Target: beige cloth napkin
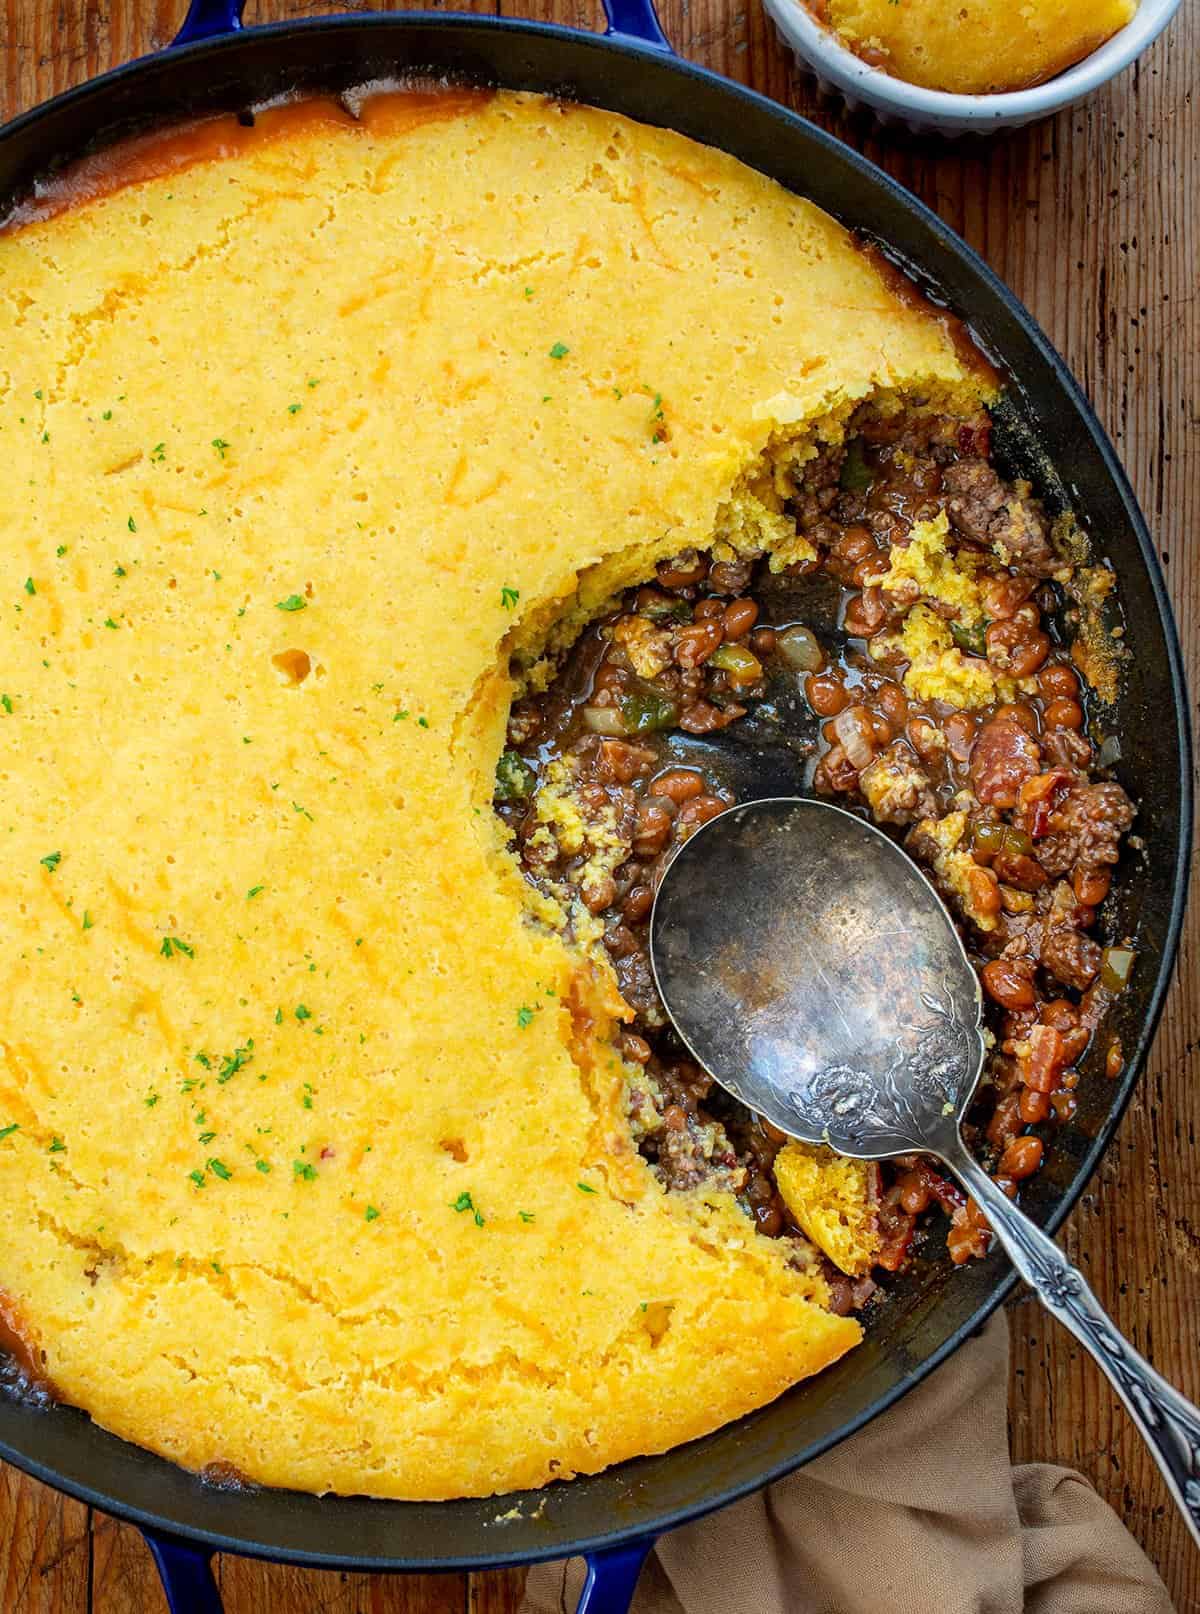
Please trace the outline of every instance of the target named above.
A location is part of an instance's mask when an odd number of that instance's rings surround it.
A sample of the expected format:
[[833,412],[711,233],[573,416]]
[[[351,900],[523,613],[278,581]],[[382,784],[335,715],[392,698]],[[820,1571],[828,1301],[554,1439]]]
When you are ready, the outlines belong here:
[[[644,1568],[633,1607],[636,1614],[953,1614],[1174,1614],[1168,1594],[1150,1562],[1116,1516],[1078,1472],[1046,1464],[1010,1466],[1007,1429],[1007,1325],[1000,1314],[937,1373],[853,1438],[789,1478],[706,1519],[663,1536]],[[584,1575],[580,1559],[532,1568],[520,1614],[557,1614],[574,1610]]]

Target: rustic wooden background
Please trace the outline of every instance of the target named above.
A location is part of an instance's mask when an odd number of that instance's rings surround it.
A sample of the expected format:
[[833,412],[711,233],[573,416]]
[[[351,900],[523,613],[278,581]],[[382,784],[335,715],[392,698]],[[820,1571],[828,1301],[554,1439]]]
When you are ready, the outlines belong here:
[[[1200,684],[1200,114],[1193,83],[1200,47],[1200,6],[1188,0],[1170,30],[1136,66],[1085,105],[1017,134],[960,147],[881,134],[819,101],[778,42],[757,0],[660,0],[664,27],[681,53],[811,115],[879,162],[968,239],[1028,304],[1081,380],[1122,456],[1159,543],[1196,689]],[[1065,1241],[1120,1324],[1175,1383],[1200,1400],[1200,1170],[1193,1150],[1200,1109],[1200,906],[1196,902],[1185,937],[1178,978],[1138,1097],[1094,1186],[1073,1218]],[[1200,1611],[1200,1562],[1153,1466],[1099,1372],[1026,1299],[1014,1305],[1011,1422],[1014,1457],[1055,1459],[1081,1469],[1111,1501],[1158,1565],[1182,1614]],[[0,1466],[0,1614],[158,1614],[166,1607],[138,1533]],[[1,117],[5,117],[171,39],[185,0],[0,0]],[[385,1579],[298,1571],[225,1557],[218,1569],[229,1614],[452,1614],[512,1614],[521,1588],[516,1574]],[[595,0],[499,0],[495,9],[588,27],[599,24]],[[252,0],[248,22],[338,9],[318,0]]]

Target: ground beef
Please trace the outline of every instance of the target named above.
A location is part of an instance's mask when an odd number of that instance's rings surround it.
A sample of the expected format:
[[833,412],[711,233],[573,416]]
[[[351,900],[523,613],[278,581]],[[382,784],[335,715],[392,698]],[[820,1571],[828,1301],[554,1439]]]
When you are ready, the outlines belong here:
[[943,475],[947,514],[955,530],[975,544],[1003,550],[1003,558],[1015,570],[1037,578],[1050,576],[1061,565],[1049,542],[1047,519],[1039,503],[1029,497],[1027,484],[1006,485],[985,459],[967,458],[947,467]]
[[1117,863],[1120,838],[1132,825],[1136,810],[1125,791],[1115,782],[1102,781],[1089,784],[1081,783],[1073,787],[1047,818],[1047,834],[1038,843],[1037,858],[1050,875],[1061,875],[1076,867],[1093,868]]

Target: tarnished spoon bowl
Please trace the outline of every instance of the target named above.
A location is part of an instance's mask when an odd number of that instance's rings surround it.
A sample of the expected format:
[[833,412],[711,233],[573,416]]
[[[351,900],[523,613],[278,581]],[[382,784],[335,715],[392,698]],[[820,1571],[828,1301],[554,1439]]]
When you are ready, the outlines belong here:
[[985,1054],[979,981],[950,915],[924,873],[887,835],[849,811],[812,799],[775,798],[735,807],[707,823],[679,850],[660,883],[651,920],[651,958],[660,995],[683,1042],[714,1079],[754,1111],[795,1138],[867,1160],[920,1151],[940,1158],[980,1206],[1021,1276],[1099,1362],[1138,1424],[1200,1544],[1200,1412],[1169,1386],[1117,1331],[1076,1269],[985,1172],[964,1145],[959,1126],[978,1082]]

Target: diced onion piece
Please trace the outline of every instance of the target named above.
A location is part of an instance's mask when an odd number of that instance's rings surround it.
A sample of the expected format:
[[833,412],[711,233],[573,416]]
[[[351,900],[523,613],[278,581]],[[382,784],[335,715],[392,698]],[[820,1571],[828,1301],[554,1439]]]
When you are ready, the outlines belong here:
[[845,751],[851,766],[860,771],[874,759],[873,731],[869,714],[863,706],[857,705],[847,707],[833,719],[834,732]]
[[820,671],[825,662],[825,656],[816,634],[808,626],[794,625],[783,629],[776,634],[775,650],[789,666],[804,672]]
[[611,737],[622,737],[628,732],[618,707],[585,706],[582,710],[582,719],[585,727],[591,732]]

